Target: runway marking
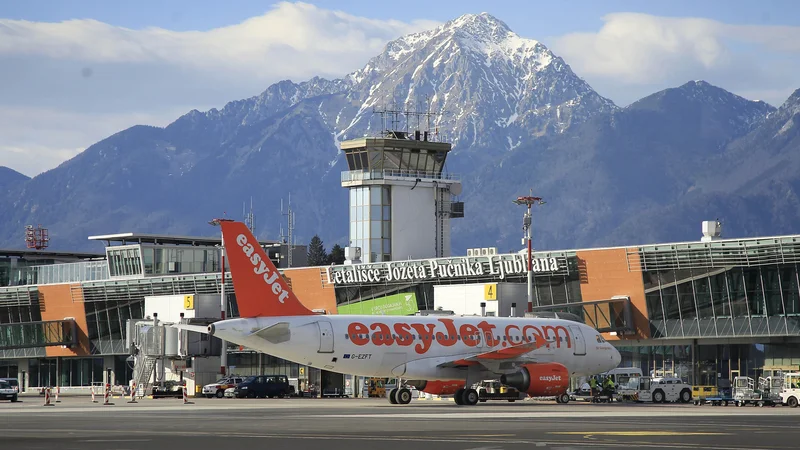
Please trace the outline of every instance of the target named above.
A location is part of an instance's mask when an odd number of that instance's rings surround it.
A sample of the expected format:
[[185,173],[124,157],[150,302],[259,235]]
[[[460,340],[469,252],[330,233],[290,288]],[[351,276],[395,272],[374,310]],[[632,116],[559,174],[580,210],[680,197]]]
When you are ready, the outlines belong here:
[[706,435],[710,436],[715,435],[732,435],[732,433],[712,432],[699,432],[677,431],[595,431],[591,432],[569,431],[565,431],[561,432],[549,432],[546,434],[567,435],[598,435],[621,436],[699,436]]
[[148,442],[153,440],[151,439],[93,439],[89,440],[80,440],[77,442]]

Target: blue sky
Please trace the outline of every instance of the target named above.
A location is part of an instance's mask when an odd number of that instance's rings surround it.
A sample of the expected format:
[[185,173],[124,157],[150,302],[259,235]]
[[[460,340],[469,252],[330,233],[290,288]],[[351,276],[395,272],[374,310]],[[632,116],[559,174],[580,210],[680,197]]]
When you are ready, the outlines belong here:
[[122,2],[103,0],[62,1],[0,0],[0,159],[0,163],[32,176],[62,163],[99,140],[135,124],[163,126],[192,109],[220,108],[227,102],[259,94],[272,83],[284,79],[300,81],[316,76],[337,78],[360,68],[389,41],[408,33],[430,29],[466,13],[487,12],[504,21],[521,37],[540,40],[564,60],[599,93],[622,107],[648,94],[700,78],[751,100],[760,99],[778,106],[800,85],[800,1],[683,0],[661,1],[583,0],[561,1],[386,1],[324,0],[301,3],[243,0],[233,1],[187,0]]
[[[408,0],[393,2],[370,0],[308,0],[307,2],[326,9],[339,10],[355,15],[379,19],[407,19],[425,18],[443,22],[465,13],[489,12],[504,21],[519,34],[542,40],[547,36],[558,36],[569,32],[594,30],[602,24],[601,17],[607,13],[620,12],[640,12],[660,16],[709,18],[733,24],[786,25],[800,25],[800,1],[750,0],[711,1],[695,0],[643,1],[604,0],[538,1],[504,1],[492,2],[469,0],[450,1]],[[268,11],[275,2],[251,0],[224,2],[216,0],[187,0],[119,2],[103,0],[83,0],[79,2],[28,0],[24,1],[1,0],[0,15],[5,18],[50,22],[78,18],[91,18],[114,25],[132,28],[141,28],[153,26],[181,31],[194,30],[207,30],[221,26],[235,24]]]

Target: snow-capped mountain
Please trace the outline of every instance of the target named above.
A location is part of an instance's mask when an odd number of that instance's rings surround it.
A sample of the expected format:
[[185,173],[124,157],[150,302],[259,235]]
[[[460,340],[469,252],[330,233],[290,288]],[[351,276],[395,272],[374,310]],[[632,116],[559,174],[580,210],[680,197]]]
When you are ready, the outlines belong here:
[[444,113],[434,119],[433,126],[446,134],[456,151],[474,150],[489,151],[510,150],[526,140],[547,133],[559,133],[595,114],[610,111],[615,107],[611,101],[600,96],[584,81],[574,74],[567,64],[537,40],[521,38],[491,14],[464,15],[433,30],[409,35],[389,43],[382,54],[375,57],[363,68],[345,77],[353,86],[347,96],[348,103],[359,105],[354,114],[345,107],[333,124],[344,140],[377,129],[372,109],[427,110]]
[[[728,143],[746,134],[764,140],[762,147],[769,150],[777,135],[796,148],[794,106],[786,106],[775,120],[764,121],[772,106],[743,99],[706,83],[694,82],[655,94],[621,110],[592,90],[565,62],[539,42],[517,36],[504,23],[487,14],[464,15],[430,31],[409,35],[391,42],[363,67],[335,81],[317,78],[298,83],[286,80],[273,84],[258,96],[229,103],[220,109],[189,112],[165,128],[136,126],[107,137],[61,165],[28,181],[13,183],[0,197],[0,247],[20,247],[23,227],[34,222],[49,227],[53,249],[87,249],[87,235],[129,231],[210,236],[207,219],[225,214],[238,219],[241,205],[252,197],[259,220],[258,237],[272,240],[279,236],[281,200],[292,196],[298,242],[306,242],[316,233],[328,244],[347,245],[348,215],[346,190],[340,187],[340,172],[347,169],[337,145],[342,140],[380,132],[385,124],[374,110],[432,110],[431,129],[456,147],[446,170],[462,173],[466,218],[456,220],[452,246],[457,253],[469,246],[497,246],[506,251],[517,246],[518,212],[507,199],[527,192],[530,186],[552,201],[544,224],[537,224],[537,236],[547,248],[608,243],[608,235],[624,220],[635,221],[638,211],[657,209],[689,191],[706,187],[696,169],[712,158],[725,158]],[[780,119],[781,129],[771,129]]]

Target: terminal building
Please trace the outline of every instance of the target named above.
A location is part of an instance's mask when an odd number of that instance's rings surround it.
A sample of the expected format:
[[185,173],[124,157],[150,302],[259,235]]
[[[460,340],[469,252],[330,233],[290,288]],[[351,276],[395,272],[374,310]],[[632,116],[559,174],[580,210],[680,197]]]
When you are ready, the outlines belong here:
[[[286,244],[261,242],[299,299],[310,309],[322,314],[460,314],[561,316],[590,324],[617,346],[623,357],[621,365],[640,367],[645,374],[677,376],[694,385],[720,385],[738,375],[757,376],[800,369],[800,235],[723,239],[717,222],[703,222],[697,241],[604,248],[533,252],[533,312],[527,312],[527,250],[503,254],[492,248],[471,249],[463,256],[451,256],[449,220],[464,216],[459,178],[443,170],[450,145],[394,132],[378,138],[364,138],[341,143],[350,169],[342,175],[342,186],[350,191],[350,235],[345,264],[319,267],[286,267]],[[48,386],[84,386],[105,382],[125,385],[140,377],[132,329],[155,319],[205,324],[218,320],[222,278],[219,253],[220,239],[128,234],[89,237],[106,244],[105,254],[54,253],[36,250],[0,251],[0,376],[19,377],[28,390]],[[226,372],[238,374],[284,374],[300,383],[359,395],[358,379],[322,371],[229,345]],[[220,374],[220,347],[212,342],[201,344],[181,335],[176,352],[163,352],[162,372],[181,376],[194,391]],[[225,275],[226,316],[238,316],[230,274]],[[304,258],[306,248],[295,248],[294,261]],[[408,221],[409,215],[428,219]]]

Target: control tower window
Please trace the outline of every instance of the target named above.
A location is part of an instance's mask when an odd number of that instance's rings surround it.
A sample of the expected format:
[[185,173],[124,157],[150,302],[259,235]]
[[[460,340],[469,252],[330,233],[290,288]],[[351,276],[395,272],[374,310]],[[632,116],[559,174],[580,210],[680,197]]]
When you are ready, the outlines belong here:
[[391,247],[390,186],[365,186],[350,189],[350,245],[362,248],[362,255],[369,255],[369,262],[390,261]]

